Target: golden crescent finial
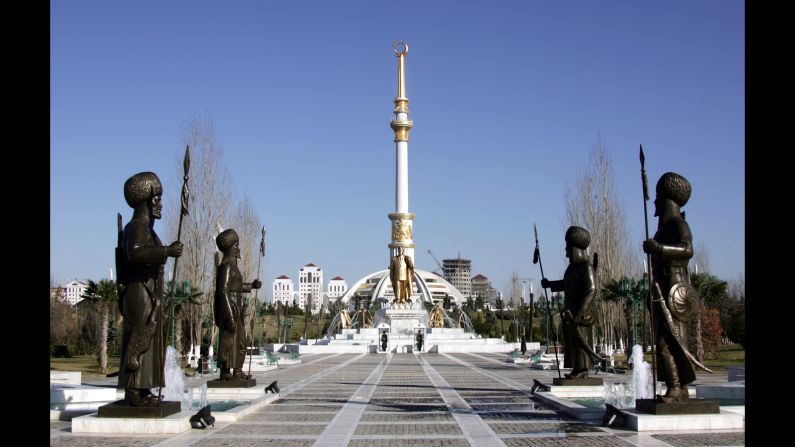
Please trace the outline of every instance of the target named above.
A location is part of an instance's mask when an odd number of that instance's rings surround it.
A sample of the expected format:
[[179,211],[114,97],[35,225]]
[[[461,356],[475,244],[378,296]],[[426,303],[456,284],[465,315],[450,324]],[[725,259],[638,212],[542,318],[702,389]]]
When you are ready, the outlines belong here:
[[[406,42],[401,40],[402,41],[393,41],[393,49],[397,57],[404,56],[408,53],[408,46]],[[399,49],[402,45],[403,49],[399,51]]]

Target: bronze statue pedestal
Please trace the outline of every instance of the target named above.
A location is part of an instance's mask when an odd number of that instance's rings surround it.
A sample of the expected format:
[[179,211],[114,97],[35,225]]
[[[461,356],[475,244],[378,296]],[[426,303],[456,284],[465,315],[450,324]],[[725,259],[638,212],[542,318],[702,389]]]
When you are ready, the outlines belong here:
[[251,379],[241,379],[225,380],[217,379],[211,380],[207,382],[207,388],[248,388],[256,386],[256,379]]
[[636,399],[636,410],[639,412],[658,415],[676,415],[699,414],[720,414],[720,408],[717,401],[702,399],[692,398],[685,401],[667,403],[659,401],[655,399]]
[[589,377],[587,378],[553,378],[553,385],[560,386],[603,386],[603,378],[593,378]]
[[144,418],[153,419],[166,417],[181,411],[181,403],[176,401],[162,401],[159,406],[140,406],[138,407],[130,406],[126,400],[120,400],[98,407],[98,417],[103,418]]

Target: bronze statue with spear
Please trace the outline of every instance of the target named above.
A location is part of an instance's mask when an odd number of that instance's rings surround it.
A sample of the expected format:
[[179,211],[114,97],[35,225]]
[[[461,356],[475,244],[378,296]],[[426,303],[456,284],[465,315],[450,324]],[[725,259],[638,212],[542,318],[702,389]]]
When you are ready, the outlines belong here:
[[125,389],[125,403],[131,407],[159,406],[162,398],[160,393],[156,396],[152,393],[151,388],[164,386],[164,344],[162,299],[164,294],[164,266],[169,257],[178,258],[182,253],[184,245],[178,240],[164,247],[154,229],[154,222],[162,217],[162,184],[154,172],[141,172],[130,177],[124,184],[124,198],[133,211],[133,216],[119,235],[116,260],[117,266],[120,313],[123,317],[123,327],[118,386]]

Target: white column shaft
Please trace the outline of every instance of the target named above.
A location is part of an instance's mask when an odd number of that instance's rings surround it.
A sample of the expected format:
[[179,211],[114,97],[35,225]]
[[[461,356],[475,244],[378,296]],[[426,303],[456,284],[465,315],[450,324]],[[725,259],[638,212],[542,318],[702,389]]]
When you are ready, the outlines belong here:
[[408,171],[408,142],[404,141],[398,141],[396,144],[396,212],[401,213],[409,213]]

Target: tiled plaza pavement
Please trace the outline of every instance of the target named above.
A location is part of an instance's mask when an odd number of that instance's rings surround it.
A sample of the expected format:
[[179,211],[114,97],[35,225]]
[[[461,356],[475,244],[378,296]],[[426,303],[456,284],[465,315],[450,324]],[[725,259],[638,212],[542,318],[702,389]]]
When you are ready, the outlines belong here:
[[[293,447],[372,446],[394,447],[469,446],[584,446],[588,447],[619,446],[665,447],[670,446],[727,446],[744,445],[744,433],[735,431],[644,433],[608,428],[576,420],[541,406],[531,398],[530,389],[535,378],[548,383],[558,372],[534,370],[525,365],[508,364],[504,354],[389,354],[319,354],[302,356],[302,363],[254,375],[260,384],[278,380],[281,391],[279,399],[234,423],[217,423],[214,429],[190,431],[180,435],[80,435],[70,433],[69,422],[51,422],[50,439],[52,446],[85,447],[101,446],[216,447],[283,446]],[[605,381],[624,380],[622,376],[599,374]]]

